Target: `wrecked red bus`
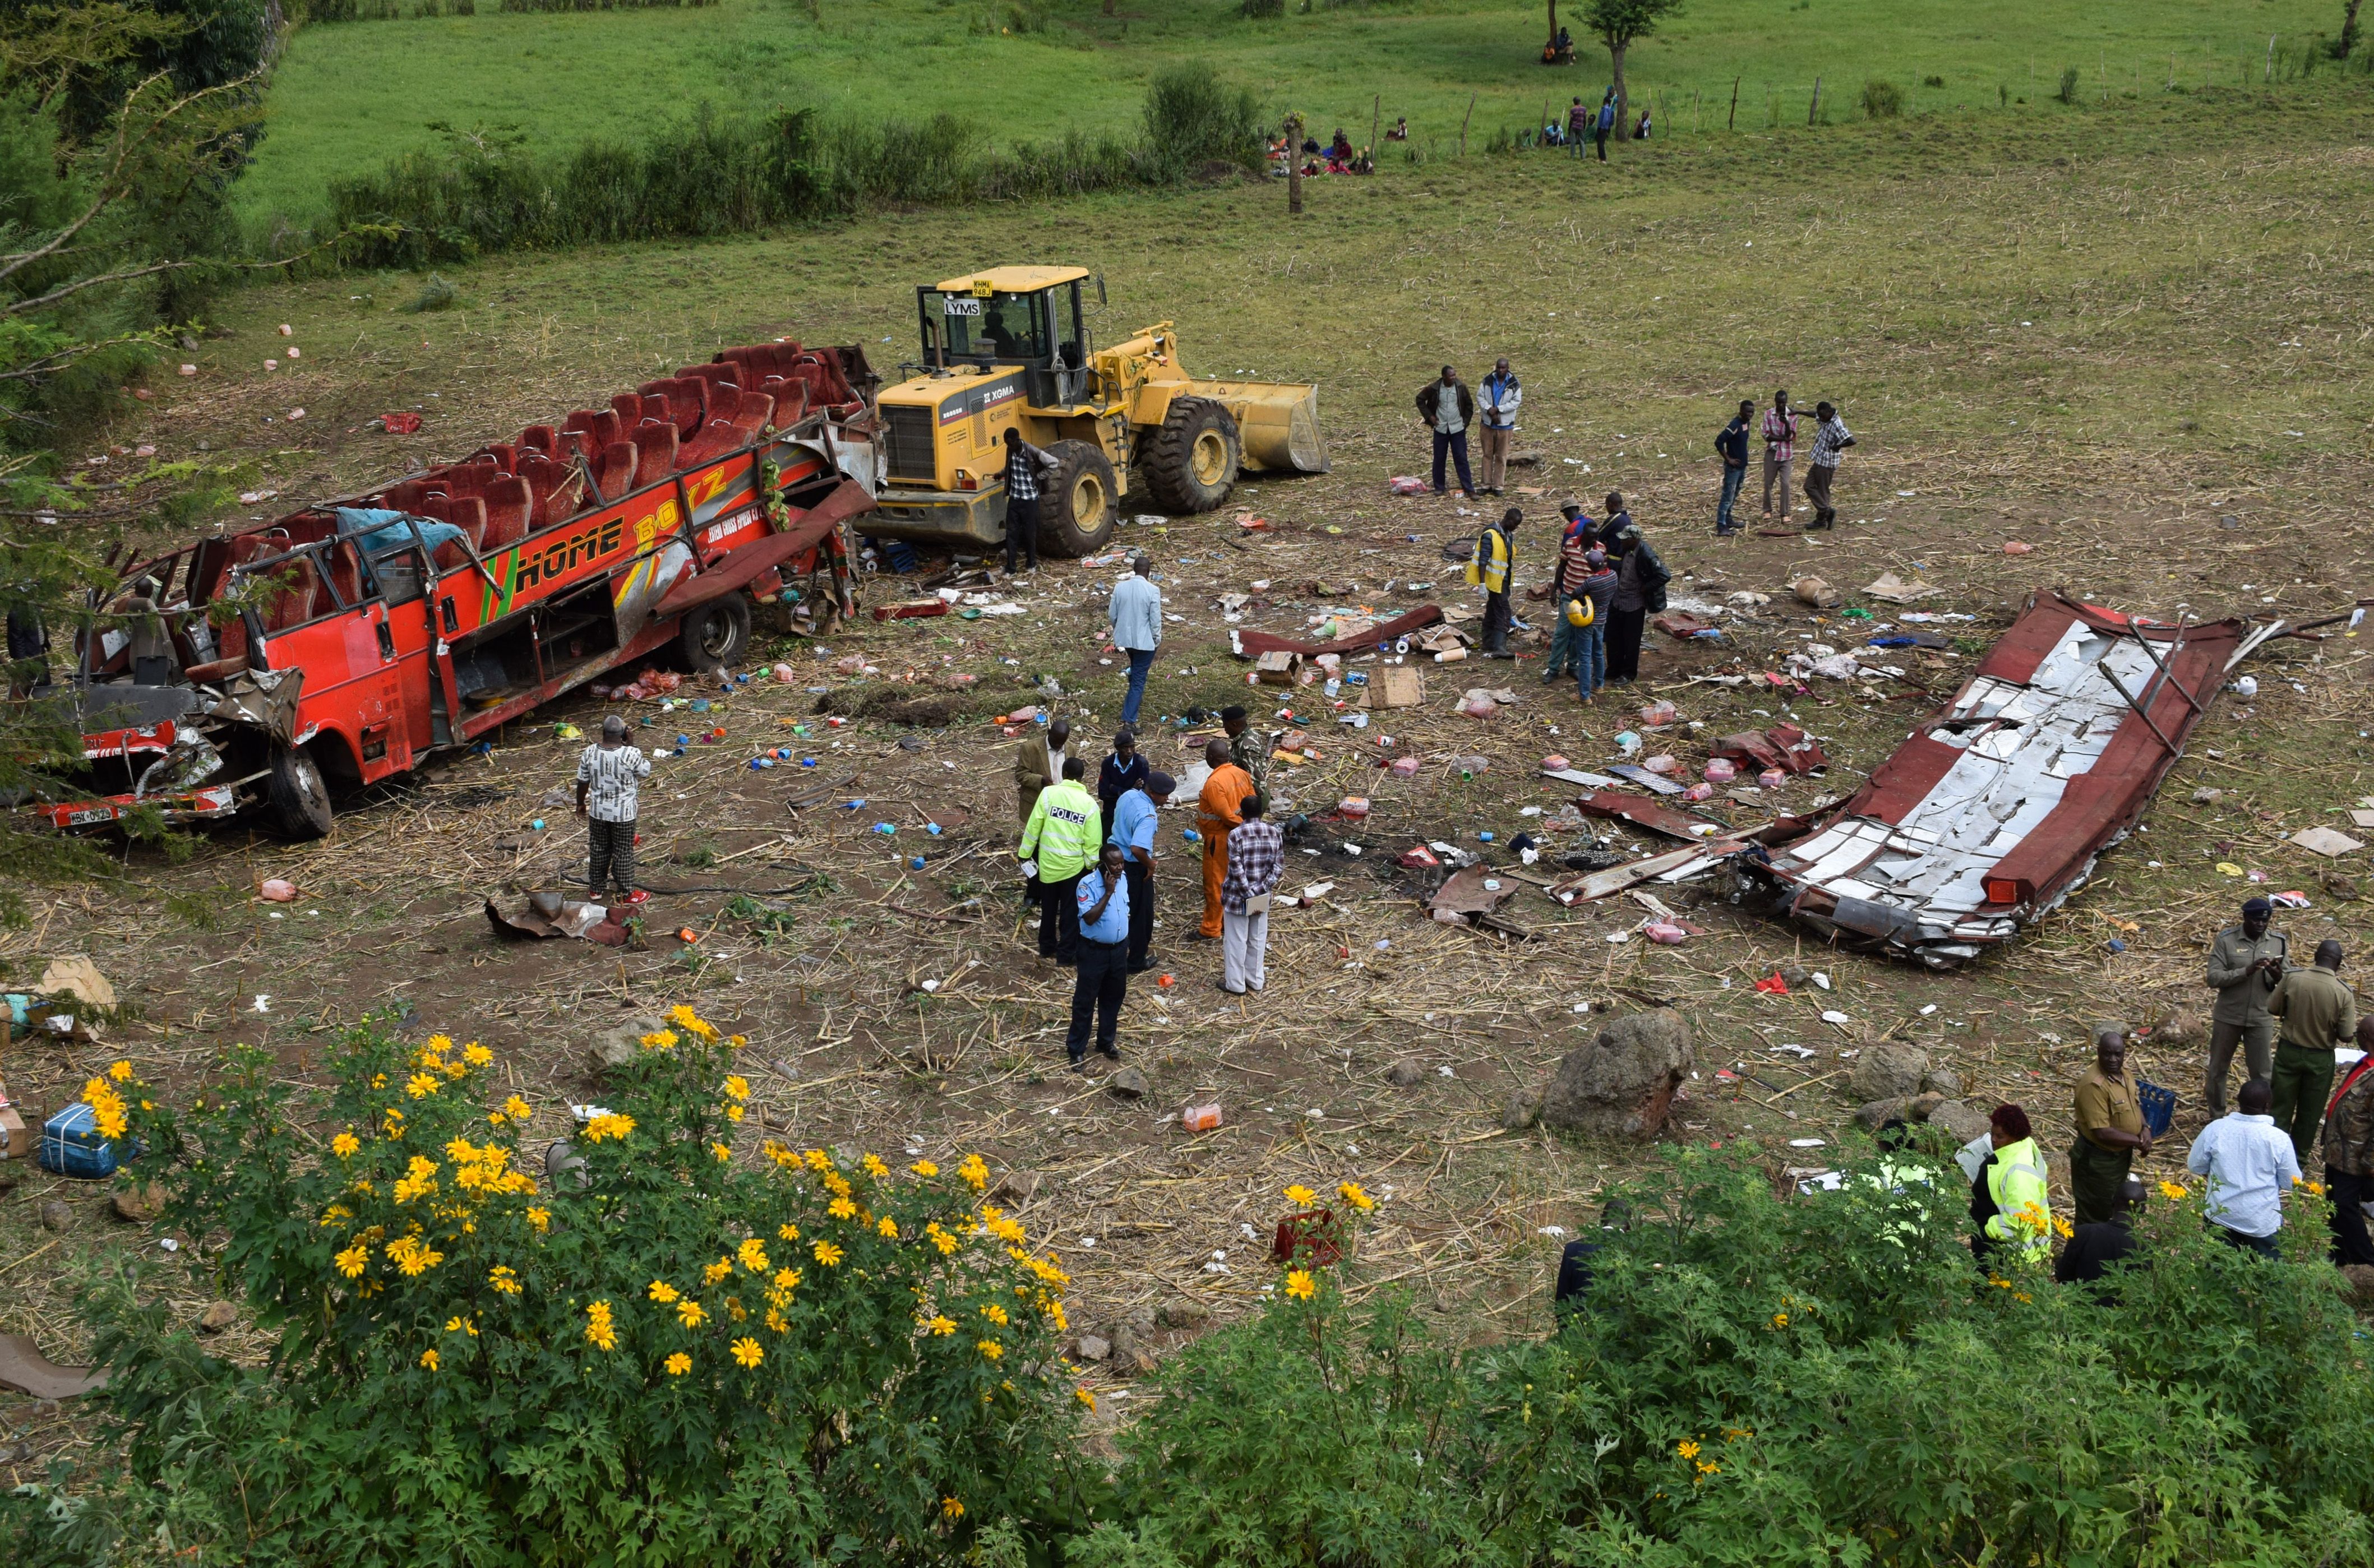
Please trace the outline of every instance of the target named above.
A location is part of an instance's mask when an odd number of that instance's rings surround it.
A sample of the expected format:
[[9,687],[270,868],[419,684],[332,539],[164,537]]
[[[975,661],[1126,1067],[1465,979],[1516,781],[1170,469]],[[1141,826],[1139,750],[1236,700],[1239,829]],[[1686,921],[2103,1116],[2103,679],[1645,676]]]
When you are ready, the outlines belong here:
[[875,505],[874,374],[857,347],[804,348],[787,340],[735,349],[468,456],[373,489],[137,561],[125,568],[94,629],[78,638],[72,677],[36,697],[73,704],[84,742],[79,793],[29,805],[61,828],[111,824],[149,807],[171,823],[259,812],[291,837],[326,834],[335,798],[473,741],[608,671],[656,655],[703,671],[738,662],[748,646],[755,607],[853,614],[853,556],[844,524]]

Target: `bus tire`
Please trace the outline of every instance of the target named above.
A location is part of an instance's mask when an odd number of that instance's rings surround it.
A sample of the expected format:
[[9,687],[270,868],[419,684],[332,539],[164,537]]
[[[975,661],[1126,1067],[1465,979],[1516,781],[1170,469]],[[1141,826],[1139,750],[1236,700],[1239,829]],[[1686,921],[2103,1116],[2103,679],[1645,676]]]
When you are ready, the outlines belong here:
[[694,672],[711,672],[739,663],[746,653],[751,641],[752,617],[749,601],[738,591],[688,610],[682,618],[678,644],[683,661]]
[[329,834],[333,815],[327,784],[315,760],[302,749],[277,747],[271,756],[267,782],[267,798],[273,821],[281,835],[293,840],[315,840]]

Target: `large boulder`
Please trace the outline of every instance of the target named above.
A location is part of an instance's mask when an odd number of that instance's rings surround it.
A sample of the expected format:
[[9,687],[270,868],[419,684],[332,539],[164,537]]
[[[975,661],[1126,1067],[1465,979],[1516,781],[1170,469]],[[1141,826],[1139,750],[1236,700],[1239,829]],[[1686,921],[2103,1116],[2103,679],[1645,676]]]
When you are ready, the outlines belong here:
[[1865,1046],[1850,1074],[1850,1092],[1856,1100],[1865,1102],[1919,1094],[1928,1067],[1925,1052],[1914,1046],[1892,1040],[1883,1040]]
[[653,1017],[636,1018],[594,1034],[587,1042],[582,1061],[586,1076],[599,1082],[632,1066],[642,1056],[641,1037],[671,1027],[664,1020]]
[[1965,1145],[1989,1130],[1989,1116],[1964,1101],[1949,1099],[1934,1108],[1928,1117],[1929,1124],[1944,1129],[1957,1146]]
[[1696,1064],[1688,1024],[1677,1011],[1660,1009],[1615,1019],[1588,1045],[1565,1056],[1544,1094],[1540,1119],[1556,1129],[1608,1137],[1651,1139],[1666,1125],[1675,1094]]

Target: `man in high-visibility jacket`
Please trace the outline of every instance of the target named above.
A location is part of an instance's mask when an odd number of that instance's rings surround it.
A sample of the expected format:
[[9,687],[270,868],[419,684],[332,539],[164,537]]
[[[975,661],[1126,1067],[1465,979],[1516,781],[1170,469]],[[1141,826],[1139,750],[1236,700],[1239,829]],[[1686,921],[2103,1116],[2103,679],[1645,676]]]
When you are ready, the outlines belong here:
[[[2004,1103],[1991,1115],[1988,1140],[1991,1145],[1972,1172],[1971,1218],[1979,1229],[1971,1240],[1974,1258],[1987,1267],[1995,1252],[2041,1260],[2047,1253],[2051,1227],[2046,1165],[2023,1107]],[[1967,1153],[1977,1153],[1976,1140]]]
[[1469,579],[1484,588],[1487,597],[1483,628],[1483,656],[1489,658],[1510,658],[1507,643],[1511,619],[1510,598],[1513,572],[1512,535],[1522,521],[1522,511],[1510,507],[1498,524],[1487,524],[1480,532]]
[[1075,962],[1079,927],[1075,895],[1080,874],[1095,863],[1100,848],[1101,815],[1099,802],[1083,783],[1086,763],[1075,755],[1062,762],[1062,780],[1042,790],[1034,802],[1021,837],[1018,858],[1033,870],[1033,885],[1040,900],[1040,919],[1038,939],[1040,955],[1067,965]]

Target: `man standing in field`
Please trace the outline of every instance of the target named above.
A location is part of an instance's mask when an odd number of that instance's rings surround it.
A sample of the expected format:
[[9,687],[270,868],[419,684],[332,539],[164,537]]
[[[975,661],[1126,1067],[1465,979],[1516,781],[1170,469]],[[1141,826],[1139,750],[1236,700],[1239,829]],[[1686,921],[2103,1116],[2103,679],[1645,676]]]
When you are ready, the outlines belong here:
[[1613,88],[1607,90],[1593,124],[1598,159],[1604,163],[1607,162],[1606,146],[1615,123],[1616,112]]
[[2120,1211],[2120,1196],[2136,1153],[2147,1153],[2153,1146],[2133,1081],[2124,1071],[2126,1042],[2123,1026],[2107,1024],[2096,1029],[2097,1062],[2077,1085],[2074,1096],[2075,1140],[2070,1156],[2074,1224],[2083,1226],[2109,1221]]
[[1032,872],[1040,903],[1039,955],[1068,965],[1076,960],[1078,920],[1074,896],[1080,874],[1098,858],[1101,819],[1097,801],[1084,785],[1085,763],[1080,757],[1066,757],[1061,780],[1040,793],[1023,832],[1017,857]]
[[1110,842],[1122,850],[1129,894],[1128,972],[1137,974],[1151,966],[1149,950],[1155,913],[1154,873],[1158,808],[1168,803],[1177,783],[1170,774],[1151,770],[1134,788],[1123,793],[1114,806]]
[[2282,1020],[2281,1037],[2275,1048],[2272,1086],[2272,1112],[2275,1128],[2289,1134],[2300,1164],[2307,1165],[2331,1086],[2337,1048],[2354,1043],[2357,1024],[2355,996],[2338,974],[2344,956],[2341,942],[2327,938],[2316,950],[2313,967],[2292,970],[2284,977],[2267,1005],[2270,1013]]
[[1133,573],[1113,589],[1109,606],[1109,626],[1115,647],[1126,654],[1129,663],[1128,684],[1122,712],[1122,724],[1134,728],[1137,723],[1146,681],[1161,636],[1162,601],[1159,590],[1150,581],[1151,558],[1142,550],[1133,555]]
[[1722,463],[1722,485],[1716,518],[1716,535],[1728,536],[1739,532],[1733,517],[1733,506],[1748,468],[1748,430],[1755,408],[1752,401],[1743,400],[1734,417],[1717,436],[1714,445]]
[[1481,459],[1483,492],[1495,496],[1503,495],[1509,448],[1522,398],[1522,388],[1506,357],[1501,357],[1482,384]]
[[1542,678],[1545,685],[1556,681],[1574,668],[1577,628],[1570,625],[1563,607],[1591,571],[1585,560],[1592,547],[1590,539],[1592,524],[1571,501],[1559,507],[1563,526],[1549,598],[1554,610],[1552,639],[1545,671]]
[[1807,531],[1835,528],[1836,510],[1832,504],[1832,485],[1842,451],[1857,442],[1830,403],[1819,402],[1816,409],[1817,427],[1804,486],[1805,497],[1815,505],[1816,515]]
[[1473,394],[1450,365],[1444,365],[1437,380],[1429,382],[1416,397],[1416,406],[1430,430],[1433,442],[1432,488],[1436,495],[1446,493],[1445,458],[1454,458],[1462,496],[1473,499],[1475,490],[1469,466],[1466,432],[1475,414]]
[[1273,893],[1283,872],[1283,831],[1265,820],[1266,801],[1257,792],[1241,802],[1240,825],[1229,833],[1226,872],[1223,882],[1223,974],[1218,988],[1232,996],[1264,989],[1267,918]]
[[1017,792],[1017,820],[1027,825],[1040,792],[1062,778],[1070,728],[1067,719],[1057,717],[1048,724],[1043,735],[1035,731],[1023,736],[1017,745],[1014,769]]
[[1474,563],[1475,579],[1487,592],[1482,634],[1482,655],[1492,660],[1512,658],[1507,644],[1512,620],[1510,595],[1513,589],[1513,533],[1522,520],[1520,509],[1509,508],[1498,524],[1487,524],[1479,533]]
[[617,888],[619,903],[630,906],[644,904],[650,895],[634,886],[640,781],[651,773],[651,763],[641,748],[628,743],[629,723],[621,715],[612,714],[603,720],[600,741],[582,751],[577,773],[575,813],[589,818],[589,897],[602,901],[610,886]]
[[2374,1202],[2374,1016],[2359,1020],[2356,1045],[2370,1053],[2355,1064],[2328,1106],[2322,1141],[2328,1194],[2333,1206],[2333,1259],[2335,1264],[2374,1266],[2374,1238],[2369,1238],[2367,1205]]
[[1017,427],[1009,427],[1004,431],[1006,508],[1005,529],[1005,566],[1008,577],[1017,573],[1017,549],[1027,562],[1026,570],[1038,569],[1037,532],[1041,476],[1060,466],[1059,459],[1025,440]]
[[1781,517],[1785,520],[1792,509],[1792,470],[1798,417],[1789,407],[1786,388],[1775,392],[1772,407],[1764,414],[1760,431],[1764,445],[1763,485],[1763,514],[1768,523],[1773,517],[1773,492],[1776,477],[1779,483]]
[[1580,96],[1572,98],[1566,120],[1567,138],[1574,157],[1579,159],[1585,156],[1584,149],[1589,141],[1593,117],[1592,111],[1586,107]]
[[1241,705],[1231,705],[1221,711],[1224,733],[1228,739],[1230,761],[1246,774],[1256,790],[1264,790],[1275,749],[1274,736],[1268,731],[1250,728],[1248,712]]
[[2266,1081],[2272,1077],[2274,1023],[2267,1005],[2285,971],[2287,959],[2287,938],[2270,929],[2273,905],[2263,896],[2253,896],[2242,905],[2240,925],[2222,930],[2215,939],[2206,966],[2205,983],[2219,994],[2213,1009],[2204,1099],[2211,1117],[2224,1116],[2227,1106],[2227,1077],[2238,1045],[2245,1048],[2246,1077]]
[[1202,837],[1205,903],[1197,936],[1210,941],[1224,935],[1222,888],[1226,874],[1228,838],[1242,819],[1241,804],[1256,791],[1252,778],[1230,759],[1228,742],[1216,737],[1207,743],[1205,759],[1211,772],[1199,795],[1197,827]]
[[1077,939],[1077,965],[1066,1048],[1071,1071],[1083,1071],[1092,1023],[1098,1052],[1118,1061],[1117,1026],[1128,983],[1125,953],[1132,912],[1122,852],[1117,846],[1105,845],[1097,864],[1075,877],[1073,895]]

